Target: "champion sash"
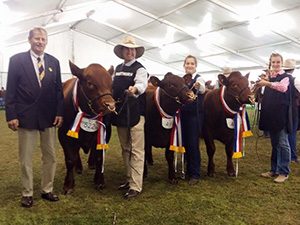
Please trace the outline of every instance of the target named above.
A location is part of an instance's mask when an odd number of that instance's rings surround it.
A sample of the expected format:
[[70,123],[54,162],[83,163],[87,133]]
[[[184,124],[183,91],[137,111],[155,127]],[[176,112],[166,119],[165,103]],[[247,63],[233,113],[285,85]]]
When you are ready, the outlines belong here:
[[238,112],[231,109],[230,108],[225,101],[224,96],[225,86],[221,87],[220,97],[224,110],[228,113],[234,115],[234,141],[233,158],[240,158],[244,156],[244,145],[243,138],[253,136],[253,134],[250,129],[250,125],[248,116],[245,105],[241,106]]

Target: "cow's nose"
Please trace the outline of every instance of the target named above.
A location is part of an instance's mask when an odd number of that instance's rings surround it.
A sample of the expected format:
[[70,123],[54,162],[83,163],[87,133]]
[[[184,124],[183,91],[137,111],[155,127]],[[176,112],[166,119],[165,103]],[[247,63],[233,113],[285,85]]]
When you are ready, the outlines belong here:
[[187,94],[187,95],[190,100],[195,100],[197,96],[195,95],[193,91],[189,91]]
[[116,111],[115,102],[107,102],[103,104],[108,108],[108,110],[111,112],[115,112],[116,114]]

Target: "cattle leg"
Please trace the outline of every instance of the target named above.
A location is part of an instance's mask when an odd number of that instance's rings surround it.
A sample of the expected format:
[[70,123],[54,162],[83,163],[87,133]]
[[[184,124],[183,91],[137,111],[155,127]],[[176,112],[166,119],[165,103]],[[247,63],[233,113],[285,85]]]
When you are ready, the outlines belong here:
[[215,173],[215,169],[214,158],[215,150],[216,150],[214,142],[212,138],[204,137],[205,145],[206,145],[206,149],[208,157],[208,161],[207,174],[209,177],[213,177]]
[[96,150],[92,148],[90,151],[88,159],[88,168],[93,170],[94,169],[96,168],[95,163],[96,165],[95,160],[96,156],[95,153],[96,155]]
[[[145,135],[145,143],[144,150],[145,148],[144,160],[145,158],[144,163],[144,169],[143,176],[145,179],[148,175],[148,164],[150,165],[153,165],[152,152],[151,144],[150,146],[147,138]],[[152,164],[151,164],[151,160],[152,160]],[[149,161],[150,159],[150,163]]]
[[226,145],[225,150],[226,148],[227,164],[227,168],[226,166],[228,176],[233,177],[235,177],[236,176],[232,160],[233,150],[233,146],[231,145]]
[[174,165],[174,152],[169,150],[167,147],[165,151],[165,155],[168,165],[168,178],[170,183],[173,184],[177,184],[178,182],[177,178],[176,180],[176,175]]
[[78,155],[76,156],[75,163],[75,170],[77,174],[82,174],[83,168],[81,159],[79,151],[78,150]]
[[153,159],[152,150],[151,146],[147,148],[145,148],[145,162],[149,165],[153,165],[154,163]]
[[73,149],[72,147],[63,146],[64,150],[65,157],[65,161],[67,172],[65,177],[63,191],[64,189],[64,194],[70,194],[73,192],[75,184],[75,181],[73,171],[75,164],[77,155],[79,154],[79,146],[77,149]]
[[151,144],[149,142],[150,138],[148,133],[145,129],[145,141],[144,145],[146,146],[144,146],[145,152],[145,163],[148,165],[153,165],[153,161],[152,148]]
[[95,167],[96,169],[94,177],[94,181],[95,189],[98,190],[102,190],[104,188],[105,184],[104,177],[104,173],[102,172],[103,160],[103,151],[105,150],[97,150],[95,149],[96,145],[92,151],[95,151],[94,155],[95,157]]

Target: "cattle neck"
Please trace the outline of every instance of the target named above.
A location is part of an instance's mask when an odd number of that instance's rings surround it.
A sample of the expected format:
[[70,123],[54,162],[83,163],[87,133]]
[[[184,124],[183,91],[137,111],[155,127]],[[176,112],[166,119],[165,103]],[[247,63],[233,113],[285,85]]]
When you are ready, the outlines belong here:
[[[232,115],[236,114],[241,110],[242,104],[239,103],[239,102],[232,98],[230,100],[229,95],[226,95],[226,90],[225,92],[226,86],[222,86],[220,89],[220,97],[223,108],[225,112]],[[239,104],[234,104],[233,100],[234,101],[238,103]]]
[[154,94],[154,98],[157,108],[160,113],[162,117],[168,118],[173,116],[181,105],[182,105],[182,103],[178,101],[175,97],[171,96],[163,89],[159,87],[158,87],[155,92]]

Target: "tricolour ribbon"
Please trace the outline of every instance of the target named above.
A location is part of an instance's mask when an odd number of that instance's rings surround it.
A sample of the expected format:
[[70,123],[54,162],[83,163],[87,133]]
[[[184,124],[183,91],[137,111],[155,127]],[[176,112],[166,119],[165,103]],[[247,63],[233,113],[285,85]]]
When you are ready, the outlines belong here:
[[[169,150],[173,151],[175,152],[174,163],[174,168],[176,173],[177,171],[178,162],[177,164],[178,158],[177,152],[181,154],[181,176],[184,177],[185,175],[185,170],[184,172],[185,167],[184,162],[184,157],[185,149],[183,145],[182,144],[182,133],[181,128],[180,113],[179,109],[176,113],[175,116],[172,116],[168,114],[164,111],[160,105],[159,96],[160,90],[159,86],[155,92],[154,98],[157,109],[162,117],[162,121],[164,117],[165,118],[170,120],[174,117],[174,121],[171,132],[170,139],[170,145]],[[164,128],[163,124],[162,125]]]
[[175,115],[174,124],[171,132],[170,141],[170,147],[169,149],[173,151],[181,153],[185,153],[185,148],[182,143],[182,132],[181,125],[180,114],[180,110],[177,110],[176,114]]
[[[67,136],[69,136],[73,138],[79,138],[79,134],[80,126],[82,120],[87,114],[81,110],[81,109],[78,103],[77,93],[78,79],[76,79],[75,84],[73,90],[73,104],[75,108],[78,112],[73,123],[71,127],[67,133]],[[109,148],[108,144],[106,142],[106,127],[104,123],[103,122],[103,117],[101,113],[92,118],[89,119],[93,120],[97,119],[97,124],[98,122],[99,126],[97,133],[97,144],[96,149],[99,150],[104,150]]]
[[234,141],[233,158],[240,158],[244,156],[244,149],[243,138],[249,137],[253,135],[253,134],[250,129],[250,125],[248,116],[245,105],[241,106],[238,112],[231,109],[230,108],[225,101],[224,96],[225,86],[221,87],[220,97],[224,110],[228,113],[234,115]]

